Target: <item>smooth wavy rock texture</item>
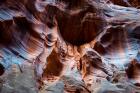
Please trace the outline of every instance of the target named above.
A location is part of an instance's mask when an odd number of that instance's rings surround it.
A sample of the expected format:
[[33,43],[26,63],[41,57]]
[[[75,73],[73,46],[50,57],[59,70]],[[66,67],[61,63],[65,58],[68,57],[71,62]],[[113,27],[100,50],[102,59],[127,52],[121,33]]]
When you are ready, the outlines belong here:
[[0,0],[0,93],[140,93],[140,11],[139,7],[140,3],[139,0]]

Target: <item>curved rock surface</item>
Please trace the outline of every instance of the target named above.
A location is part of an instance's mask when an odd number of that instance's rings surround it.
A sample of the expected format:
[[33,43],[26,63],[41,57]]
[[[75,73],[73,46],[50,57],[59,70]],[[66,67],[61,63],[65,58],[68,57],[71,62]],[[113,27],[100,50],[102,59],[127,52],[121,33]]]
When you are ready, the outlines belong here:
[[0,92],[3,93],[139,93],[140,91],[140,31],[140,13],[139,6],[140,4],[138,0],[1,0],[0,3],[0,72]]

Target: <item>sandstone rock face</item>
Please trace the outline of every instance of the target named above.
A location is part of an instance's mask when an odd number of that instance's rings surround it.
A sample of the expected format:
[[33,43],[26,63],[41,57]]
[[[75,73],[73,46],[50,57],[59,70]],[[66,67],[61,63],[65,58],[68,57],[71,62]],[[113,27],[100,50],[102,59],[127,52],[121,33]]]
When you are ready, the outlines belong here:
[[12,65],[11,68],[10,67],[0,79],[1,81],[1,93],[38,93],[37,83],[36,82],[35,77],[36,79],[34,72],[34,67],[30,65],[28,64],[30,63],[27,63],[21,66],[21,67],[15,64]]
[[111,0],[113,3],[119,5],[128,7],[132,6],[133,7],[139,8],[139,6],[140,4],[138,0]]
[[140,91],[140,31],[140,13],[139,6],[140,4],[138,0],[1,0],[0,3],[0,76],[0,93],[139,93]]

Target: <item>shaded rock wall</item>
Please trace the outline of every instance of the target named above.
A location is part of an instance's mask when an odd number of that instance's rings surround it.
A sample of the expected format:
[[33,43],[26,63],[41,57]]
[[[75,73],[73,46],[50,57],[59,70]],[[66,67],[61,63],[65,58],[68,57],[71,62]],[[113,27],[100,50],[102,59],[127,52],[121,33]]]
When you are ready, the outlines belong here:
[[[133,1],[129,0],[9,0],[4,0],[0,2],[0,27],[1,25],[0,34],[0,74],[2,75],[0,79],[1,80],[0,87],[2,93],[11,93],[11,91],[15,93],[58,93],[127,93],[136,93],[140,91],[139,86],[140,86],[139,75],[140,75],[139,70],[139,53],[140,31],[139,33],[140,20],[139,15],[140,17],[139,2],[136,0]],[[16,73],[12,72],[14,68],[18,72]],[[17,64],[14,66],[13,68],[13,64]]]

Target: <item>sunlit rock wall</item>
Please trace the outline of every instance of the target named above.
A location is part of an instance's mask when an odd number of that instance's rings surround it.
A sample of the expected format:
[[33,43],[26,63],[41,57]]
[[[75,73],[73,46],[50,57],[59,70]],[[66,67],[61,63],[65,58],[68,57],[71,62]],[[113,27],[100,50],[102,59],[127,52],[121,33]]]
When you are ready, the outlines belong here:
[[0,3],[0,76],[0,89],[1,93],[139,93],[140,91],[140,54],[140,50],[139,52],[140,44],[140,14],[139,5],[140,5],[138,0],[1,0]]

